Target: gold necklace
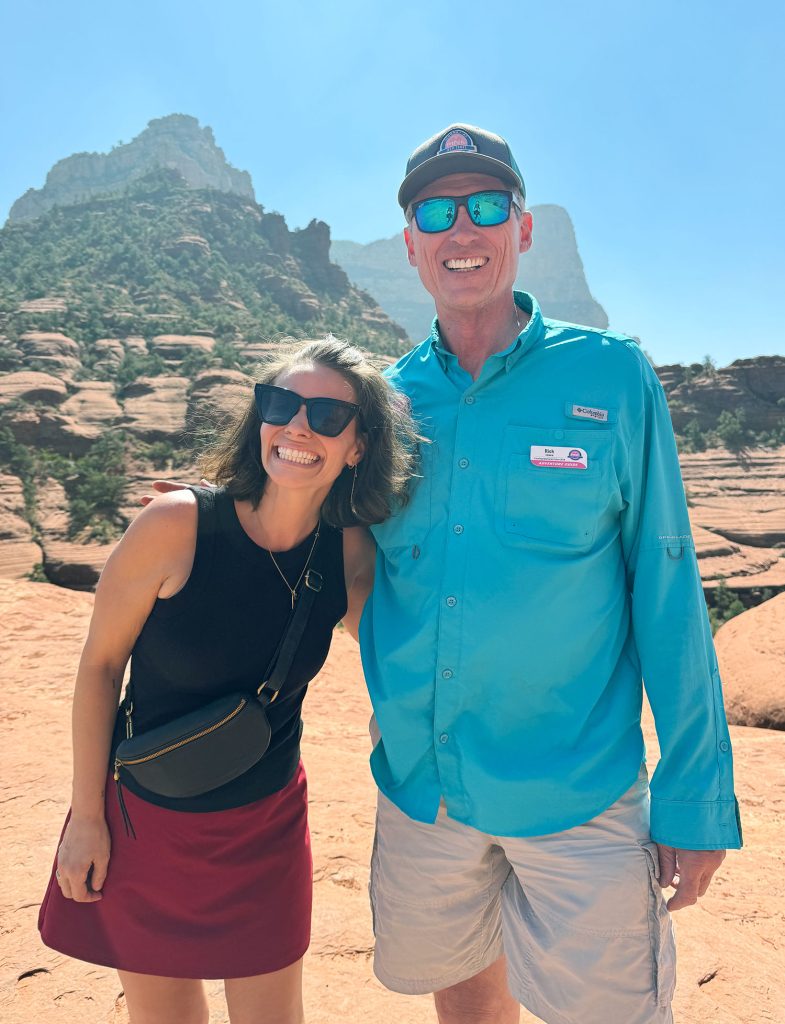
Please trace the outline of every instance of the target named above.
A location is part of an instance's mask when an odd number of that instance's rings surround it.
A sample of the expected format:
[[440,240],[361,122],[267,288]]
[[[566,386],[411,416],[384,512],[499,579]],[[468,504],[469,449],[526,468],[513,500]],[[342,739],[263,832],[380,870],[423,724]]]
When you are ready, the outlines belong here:
[[317,523],[313,542],[310,549],[309,553],[299,577],[293,588],[289,583],[287,578],[278,564],[271,550],[267,550],[274,565],[291,595],[291,606],[293,611],[297,595],[297,590],[306,573],[316,546],[320,533],[320,523]]

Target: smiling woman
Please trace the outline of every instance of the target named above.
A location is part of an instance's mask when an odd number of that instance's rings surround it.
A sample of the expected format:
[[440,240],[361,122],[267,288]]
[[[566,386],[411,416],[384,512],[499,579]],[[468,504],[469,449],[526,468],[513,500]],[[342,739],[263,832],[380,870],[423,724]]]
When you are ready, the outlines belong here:
[[[69,955],[119,970],[133,1024],[155,1020],[203,1023],[208,1015],[201,979],[224,978],[230,1021],[265,1020],[294,1024],[302,1022],[301,969],[310,934],[311,867],[305,775],[300,759],[301,708],[308,684],[326,659],[334,626],[341,619],[354,630],[372,579],[374,548],[361,527],[384,520],[405,499],[417,441],[406,405],[359,350],[330,337],[288,349],[266,367],[237,422],[204,457],[203,468],[221,487],[184,489],[159,497],[140,513],[112,554],[99,583],[91,626],[74,689],[74,797],[38,922],[45,944]],[[200,758],[198,743],[238,713],[202,728],[210,708],[237,695],[255,708],[254,725],[221,761],[226,745]],[[174,763],[183,756],[196,763],[199,784]],[[126,697],[118,709],[121,680],[130,655],[131,671]],[[129,760],[126,749],[140,740],[146,756]],[[152,743],[165,733],[167,744]]]
[[[282,349],[275,359],[265,363],[257,374],[255,393],[230,429],[204,454],[199,464],[206,478],[224,486],[235,500],[248,500],[255,509],[261,500],[270,470],[270,460],[265,461],[259,426],[260,418],[268,425],[278,424],[280,436],[291,450],[308,447],[294,443],[293,430],[299,423],[312,436],[311,452],[325,446],[327,441],[319,412],[306,400],[321,397],[358,406],[356,426],[366,446],[361,457],[347,461],[324,499],[321,516],[334,527],[376,524],[388,518],[395,503],[405,502],[417,438],[404,400],[390,388],[375,366],[355,348],[329,337]],[[295,411],[292,399],[279,395],[271,399],[271,391],[296,392],[305,392]],[[310,383],[301,387],[304,374]],[[283,420],[289,410],[291,414],[285,424]]]

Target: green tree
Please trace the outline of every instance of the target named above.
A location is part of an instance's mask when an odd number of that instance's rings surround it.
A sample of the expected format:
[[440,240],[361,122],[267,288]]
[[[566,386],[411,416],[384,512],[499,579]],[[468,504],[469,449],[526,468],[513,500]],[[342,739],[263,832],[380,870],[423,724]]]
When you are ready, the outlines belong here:
[[720,578],[718,585],[709,594],[706,599],[712,632],[714,635],[723,624],[746,610],[742,602],[727,586],[724,578]]
[[725,409],[720,413],[714,433],[722,444],[730,451],[738,451],[743,448],[747,439],[746,416],[744,409],[738,409],[735,413]]

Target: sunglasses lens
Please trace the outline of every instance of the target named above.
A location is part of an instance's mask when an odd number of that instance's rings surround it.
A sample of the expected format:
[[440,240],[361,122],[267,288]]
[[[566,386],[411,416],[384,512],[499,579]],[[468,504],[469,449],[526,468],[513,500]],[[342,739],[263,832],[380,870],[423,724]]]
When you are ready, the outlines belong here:
[[467,207],[472,221],[479,226],[491,226],[503,223],[508,219],[510,212],[510,193],[499,191],[487,191],[474,194],[467,198]]
[[291,392],[271,386],[261,386],[256,389],[257,409],[262,420],[273,425],[285,425],[297,414],[300,402],[299,397]]
[[415,217],[418,228],[424,233],[435,233],[449,229],[454,224],[456,213],[456,205],[453,199],[447,198],[436,198],[422,202],[415,208]]
[[336,402],[316,399],[310,402],[308,413],[308,419],[312,430],[321,435],[331,437],[336,437],[344,430],[354,416],[354,410]]

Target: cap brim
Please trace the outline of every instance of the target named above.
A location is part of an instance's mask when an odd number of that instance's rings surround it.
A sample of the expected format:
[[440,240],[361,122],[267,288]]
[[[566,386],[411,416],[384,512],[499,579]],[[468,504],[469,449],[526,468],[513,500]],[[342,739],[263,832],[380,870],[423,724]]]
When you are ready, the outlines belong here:
[[420,190],[433,181],[451,174],[464,172],[477,173],[487,173],[520,190],[525,194],[523,182],[520,178],[507,164],[494,158],[477,153],[457,152],[438,154],[423,162],[406,176],[399,189],[398,198],[399,205],[405,210]]

